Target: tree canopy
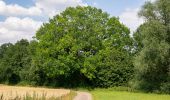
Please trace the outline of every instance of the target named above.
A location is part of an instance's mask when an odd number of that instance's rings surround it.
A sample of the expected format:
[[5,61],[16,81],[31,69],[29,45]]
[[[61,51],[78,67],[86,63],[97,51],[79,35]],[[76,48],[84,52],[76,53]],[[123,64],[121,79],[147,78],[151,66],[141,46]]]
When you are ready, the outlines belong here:
[[65,79],[64,83],[68,83],[70,80],[69,84],[75,84],[74,81],[81,81],[79,83],[86,81],[91,84],[98,86],[102,86],[105,87],[115,85],[120,85],[127,82],[130,77],[125,77],[132,72],[132,65],[130,57],[130,53],[132,46],[132,41],[130,37],[130,33],[129,29],[119,22],[118,18],[114,17],[111,17],[100,9],[94,8],[89,6],[87,7],[81,7],[79,6],[75,8],[69,7],[63,12],[59,15],[54,16],[49,22],[44,24],[38,31],[36,34],[36,38],[38,39],[39,43],[37,47],[37,53],[36,57],[37,65],[35,66],[41,66],[46,77],[53,79],[59,78]]
[[139,52],[135,58],[135,68],[137,72],[136,77],[138,81],[138,87],[145,90],[149,91],[153,91],[164,90],[170,91],[169,85],[170,81],[169,79],[170,75],[170,26],[170,1],[168,0],[157,0],[157,1],[153,3],[149,2],[146,2],[142,9],[139,13],[140,16],[144,17],[146,21],[143,25],[139,27],[139,28],[136,34],[135,32],[136,40],[140,45]]

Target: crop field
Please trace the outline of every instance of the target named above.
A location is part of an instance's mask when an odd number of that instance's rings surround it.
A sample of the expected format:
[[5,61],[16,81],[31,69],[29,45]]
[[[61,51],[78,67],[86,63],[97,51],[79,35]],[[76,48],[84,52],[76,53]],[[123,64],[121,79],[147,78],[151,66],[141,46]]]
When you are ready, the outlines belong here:
[[41,88],[25,87],[10,86],[0,85],[0,100],[36,100],[34,99],[43,100],[54,100],[52,99],[59,100],[71,100],[72,98],[72,94],[70,90],[62,89],[55,89]]

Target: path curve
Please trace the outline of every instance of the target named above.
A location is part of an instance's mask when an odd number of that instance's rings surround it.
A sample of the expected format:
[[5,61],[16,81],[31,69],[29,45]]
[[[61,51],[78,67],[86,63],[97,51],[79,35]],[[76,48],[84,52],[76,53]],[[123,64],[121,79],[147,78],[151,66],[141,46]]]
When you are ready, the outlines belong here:
[[92,100],[92,97],[90,93],[86,92],[77,92],[77,96],[73,99],[76,100]]

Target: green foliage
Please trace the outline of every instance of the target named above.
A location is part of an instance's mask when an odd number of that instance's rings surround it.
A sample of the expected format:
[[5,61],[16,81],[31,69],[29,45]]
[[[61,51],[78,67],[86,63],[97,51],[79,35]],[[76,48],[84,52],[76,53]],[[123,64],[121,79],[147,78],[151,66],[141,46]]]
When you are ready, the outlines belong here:
[[129,35],[130,32],[128,28],[121,24],[117,18],[113,17],[109,17],[109,15],[101,10],[96,8],[90,7],[81,7],[79,6],[75,8],[71,7],[67,9],[59,15],[57,15],[47,23],[43,24],[36,34],[36,38],[37,38],[39,42],[37,46],[36,54],[33,65],[35,69],[38,69],[34,72],[34,76],[38,76],[39,81],[36,79],[34,80],[48,85],[50,81],[57,84],[55,85],[64,85],[68,86],[69,85],[74,86],[75,84],[80,85],[89,85],[107,87],[109,86],[122,85],[127,82],[130,78],[133,71],[133,67],[132,62],[130,57],[132,46],[132,41]]
[[131,78],[133,73],[133,67],[131,57],[132,46],[133,42],[130,36],[130,32],[128,28],[121,24],[117,18],[111,17],[100,9],[95,8],[91,7],[81,7],[79,6],[75,8],[70,7],[60,14],[53,17],[53,19],[50,19],[49,23],[44,23],[41,27],[36,34],[37,42],[35,39],[29,43],[28,41],[23,39],[14,44],[3,44],[0,48],[0,82],[6,82],[10,84],[14,84],[18,83],[23,84],[28,83],[34,85],[67,86],[65,87],[82,86],[109,87],[114,86],[126,85]]
[[104,87],[108,87],[124,85],[124,86],[128,84],[127,83],[132,76],[133,74],[133,68],[130,58],[127,57],[129,57],[126,53],[122,52],[119,51],[114,48],[110,48],[111,47],[101,50],[94,56],[86,59],[84,63],[85,65],[85,66],[82,70],[86,75],[91,76],[88,78],[92,79],[96,87],[97,86]]
[[10,84],[15,84],[21,81],[21,80],[25,80],[25,76],[26,77],[28,72],[27,72],[30,66],[31,62],[31,54],[30,54],[28,46],[29,46],[29,42],[26,40],[23,39],[19,41],[14,45],[10,44],[11,43],[7,44],[3,44],[0,48],[1,48],[0,50],[1,54],[0,63],[0,81],[2,82],[6,82]]
[[[170,21],[170,8],[170,1],[168,0],[157,0],[157,1],[153,3],[147,2],[143,7],[139,14],[145,18],[146,22],[140,27],[138,32],[134,34],[137,38],[134,40],[138,41],[139,46],[138,47],[138,52],[140,52],[136,55],[134,63],[136,72],[136,81],[135,83],[137,88],[142,89],[146,91],[157,91],[161,90],[167,93],[168,93],[169,89],[170,88],[166,88],[169,86],[170,79],[169,81],[170,58],[170,43],[169,39],[170,35],[170,27],[169,29]],[[142,38],[139,37],[141,36]]]

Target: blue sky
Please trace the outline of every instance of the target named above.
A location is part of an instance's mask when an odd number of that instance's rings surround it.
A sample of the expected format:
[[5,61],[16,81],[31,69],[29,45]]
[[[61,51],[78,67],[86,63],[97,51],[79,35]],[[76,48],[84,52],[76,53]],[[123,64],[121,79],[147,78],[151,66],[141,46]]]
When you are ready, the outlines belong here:
[[[136,8],[141,6],[145,1],[146,0],[82,0],[83,2],[89,4],[87,5],[95,6],[104,10],[105,11],[106,11],[112,15],[117,16],[121,14],[126,8]],[[27,8],[33,6],[35,6],[35,0],[3,0],[7,3],[5,4],[17,4]]]
[[78,5],[85,6],[87,5],[94,6],[103,10],[104,11],[108,12],[111,16],[115,16],[119,17],[121,22],[129,27],[132,32],[141,24],[143,23],[143,19],[139,18],[138,19],[137,13],[146,0],[0,0],[0,44],[4,43],[9,42],[15,43],[18,40],[22,38],[27,38],[25,39],[31,40],[33,36],[34,36],[37,29],[41,26],[43,22],[47,22],[49,18],[61,12],[67,7],[72,6],[74,7]]
[[117,16],[119,16],[123,11],[124,13],[125,9],[130,8],[137,8],[141,6],[145,1],[143,0],[83,0],[88,4],[93,6],[95,5],[100,8],[104,10],[105,11],[106,11],[112,15]]

